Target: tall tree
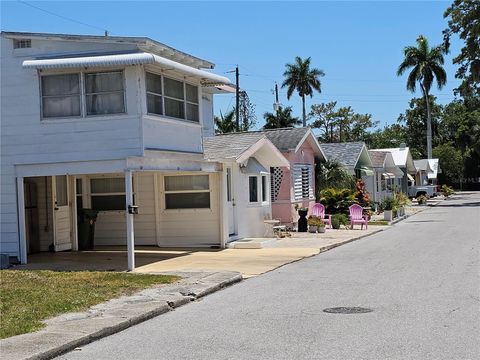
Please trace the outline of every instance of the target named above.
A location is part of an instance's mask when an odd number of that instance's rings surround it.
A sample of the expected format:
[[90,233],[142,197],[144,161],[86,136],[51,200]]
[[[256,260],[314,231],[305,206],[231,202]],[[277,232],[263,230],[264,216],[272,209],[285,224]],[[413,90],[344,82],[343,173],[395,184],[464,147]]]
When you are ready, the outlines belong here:
[[396,72],[399,77],[409,69],[413,68],[409,74],[407,81],[407,90],[415,93],[417,82],[419,83],[427,108],[427,154],[428,158],[432,158],[432,139],[431,118],[429,94],[434,79],[436,80],[437,86],[440,90],[446,84],[447,76],[443,68],[444,60],[443,56],[445,49],[443,45],[436,46],[431,48],[427,39],[421,35],[416,40],[418,46],[408,46],[404,48],[404,59]]
[[215,133],[218,134],[231,133],[236,131],[235,110],[236,109],[232,109],[232,110],[228,112],[224,115],[220,112],[220,117],[215,116],[214,120],[216,129],[215,128]]
[[283,128],[294,127],[303,123],[297,118],[292,116],[292,108],[290,107],[283,108],[279,107],[275,114],[268,112],[267,111],[264,115],[266,122],[264,129],[270,129]]
[[324,142],[333,142],[333,132],[335,124],[335,109],[337,102],[333,101],[328,103],[315,104],[311,106],[311,110],[309,114],[309,118],[313,119],[313,123],[311,125],[312,128],[316,128],[320,130],[320,140]]
[[285,79],[281,87],[287,87],[287,98],[290,99],[295,90],[297,91],[302,100],[302,112],[303,126],[306,127],[306,118],[305,97],[308,96],[312,97],[314,89],[320,93],[321,93],[321,83],[319,78],[325,75],[322,70],[315,68],[310,68],[311,59],[310,57],[303,59],[297,56],[295,59],[295,63],[292,64],[286,63],[286,69],[283,75]]
[[426,136],[426,128],[425,124],[427,116],[427,110],[430,110],[430,116],[432,136],[432,149],[442,141],[442,115],[443,107],[436,102],[436,97],[432,95],[429,95],[428,108],[423,97],[411,99],[408,107],[402,115],[401,113],[396,121],[400,124],[405,125],[406,129],[405,138],[405,143],[409,146],[414,158],[423,158],[428,157],[428,150],[424,140]]
[[245,90],[240,92],[239,111],[239,116],[240,120],[239,124],[240,126],[239,131],[247,131],[254,127],[256,123],[255,105],[252,104],[248,95]]
[[453,34],[457,34],[465,43],[460,52],[453,60],[453,64],[460,65],[456,73],[456,77],[462,80],[462,84],[456,89],[463,97],[480,96],[480,1],[476,0],[454,0],[451,6],[447,8],[444,14],[444,18],[449,18],[448,23],[448,29],[444,30],[444,44],[448,50],[450,43],[450,38]]

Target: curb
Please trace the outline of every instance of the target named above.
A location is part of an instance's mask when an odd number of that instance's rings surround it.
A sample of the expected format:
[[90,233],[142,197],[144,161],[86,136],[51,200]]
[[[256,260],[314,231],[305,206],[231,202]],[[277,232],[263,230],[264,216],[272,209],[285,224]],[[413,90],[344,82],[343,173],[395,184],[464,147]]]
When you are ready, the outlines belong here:
[[[243,280],[242,274],[232,272],[211,272],[209,273],[190,273],[191,277],[170,286],[146,289],[134,295],[110,300],[110,302],[118,304],[110,307],[109,302],[100,304],[88,309],[91,311],[99,306],[104,311],[96,309],[97,315],[93,316],[88,312],[80,313],[80,318],[70,319],[66,313],[48,321],[46,327],[39,331],[20,335],[0,340],[2,358],[32,360],[42,360],[51,359],[103,338],[114,334],[170,311],[239,282]],[[49,344],[47,340],[63,335],[64,339],[57,340],[58,344]]]
[[345,241],[333,244],[320,248],[319,254],[330,250],[339,246],[341,246],[360,239],[365,238],[383,231],[387,229],[379,229],[370,233],[362,235],[359,236],[351,239],[345,240]]

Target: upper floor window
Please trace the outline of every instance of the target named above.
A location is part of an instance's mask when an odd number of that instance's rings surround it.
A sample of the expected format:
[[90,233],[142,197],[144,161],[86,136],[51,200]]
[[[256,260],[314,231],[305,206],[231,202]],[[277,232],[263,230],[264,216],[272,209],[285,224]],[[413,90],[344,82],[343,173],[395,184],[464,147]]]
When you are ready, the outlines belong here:
[[195,122],[199,122],[199,111],[198,86],[192,85],[178,80],[147,72],[146,77],[147,107],[148,113],[161,115]]
[[41,81],[43,118],[58,117],[81,116],[80,103],[80,85],[79,74],[64,74],[58,75],[42,76]]
[[85,74],[85,83],[86,111],[87,115],[117,114],[125,112],[124,103],[124,91],[123,72],[106,72],[104,73],[91,73]]
[[42,118],[72,117],[126,113],[124,100],[125,94],[123,75],[123,71],[115,71],[113,72],[91,73],[82,73],[51,75],[41,76]]
[[13,47],[14,49],[23,48],[31,48],[31,39],[14,39],[13,42]]

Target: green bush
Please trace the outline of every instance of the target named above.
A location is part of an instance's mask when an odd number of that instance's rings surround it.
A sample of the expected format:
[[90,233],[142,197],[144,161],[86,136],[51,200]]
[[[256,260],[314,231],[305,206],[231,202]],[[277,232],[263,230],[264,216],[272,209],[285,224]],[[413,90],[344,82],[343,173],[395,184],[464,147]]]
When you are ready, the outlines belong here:
[[352,204],[357,203],[356,194],[355,190],[348,189],[346,188],[342,189],[328,188],[320,192],[320,198],[319,202],[325,206],[325,210],[327,214],[348,213],[348,209]]
[[345,226],[349,224],[349,220],[346,214],[341,213],[337,213],[332,216],[332,227],[335,229],[339,229],[341,224]]
[[442,192],[445,197],[449,197],[450,195],[454,194],[454,192],[453,188],[452,188],[445,184],[443,184],[441,190],[442,188]]
[[325,225],[323,221],[320,217],[312,215],[308,217],[307,222],[309,226],[325,227]]
[[392,197],[387,197],[383,199],[381,204],[382,204],[381,206],[383,210],[394,210],[395,206],[396,206],[396,202],[394,198]]

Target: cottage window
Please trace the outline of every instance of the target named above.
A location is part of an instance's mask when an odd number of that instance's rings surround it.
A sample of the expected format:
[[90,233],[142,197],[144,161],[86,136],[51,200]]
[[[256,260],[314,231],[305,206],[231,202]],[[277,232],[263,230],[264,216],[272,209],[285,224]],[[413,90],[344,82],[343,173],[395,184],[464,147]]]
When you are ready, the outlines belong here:
[[125,95],[124,90],[123,72],[119,71],[117,72],[89,73],[85,74],[85,83],[86,111],[87,115],[93,115],[116,114],[125,112],[124,99]]
[[41,77],[42,112],[43,118],[68,117],[77,116],[81,116],[80,99],[80,85],[79,74],[63,74],[61,75],[50,75]]
[[258,180],[257,176],[249,176],[249,201],[250,203],[254,203],[258,202]]
[[174,118],[196,122],[199,122],[199,113],[198,86],[192,85],[178,80],[147,72],[146,77],[147,107],[147,112],[151,114],[162,115]]
[[210,198],[209,175],[185,175],[183,176],[164,176],[165,204],[165,209],[193,209],[210,208]]
[[147,102],[147,109],[148,113],[162,115],[163,113],[162,87],[162,79],[160,75],[150,73],[146,73],[146,80]]
[[262,197],[262,202],[267,202],[268,191],[267,182],[267,177],[266,175],[262,175],[261,179]]
[[125,182],[123,177],[113,178],[94,178],[90,179],[91,195],[91,208],[100,211],[121,210],[125,210],[126,205],[125,188]]

